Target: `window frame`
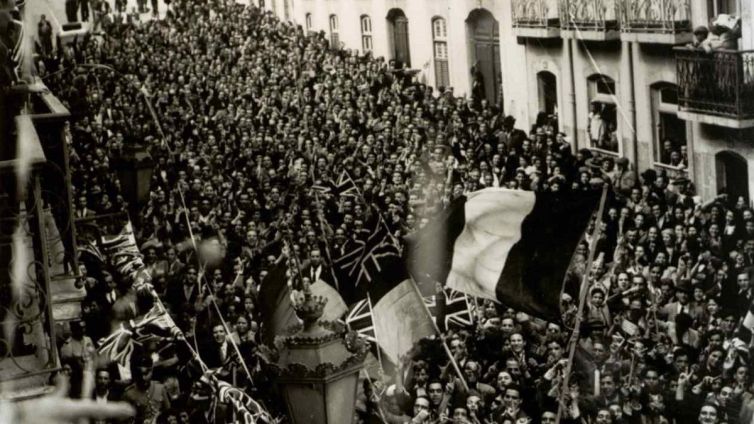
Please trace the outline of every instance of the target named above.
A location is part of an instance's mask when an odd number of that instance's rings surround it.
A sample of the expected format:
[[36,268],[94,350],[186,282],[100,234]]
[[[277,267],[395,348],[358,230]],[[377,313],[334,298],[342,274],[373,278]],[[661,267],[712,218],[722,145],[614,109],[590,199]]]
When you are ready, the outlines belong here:
[[360,16],[361,41],[362,47],[362,53],[373,52],[372,27],[371,17],[366,14]]
[[[615,120],[616,128],[615,132],[618,139],[618,147],[617,151],[607,150],[593,145],[589,133],[589,125],[585,129],[587,148],[592,151],[608,156],[619,157],[623,155],[622,131],[622,125],[620,125],[618,117],[619,113],[619,107],[618,86],[615,80],[607,75],[603,74],[592,74],[586,78],[587,88],[587,117],[590,112],[592,103],[596,102],[611,105],[615,108],[616,112]],[[614,92],[610,94],[604,93],[599,91],[601,81],[610,84],[614,87]]]
[[[688,170],[689,163],[685,168],[681,166],[672,166],[661,161],[662,148],[661,144],[663,141],[661,136],[662,130],[662,114],[673,115],[679,120],[685,123],[687,122],[678,116],[678,93],[679,87],[675,84],[667,82],[658,82],[650,86],[651,115],[652,119],[652,162],[653,166],[674,171],[679,171]],[[676,93],[676,103],[668,102],[664,102],[662,98],[665,91],[670,89],[674,89]],[[685,125],[684,142],[688,152],[689,136],[688,129],[688,125]]]
[[335,49],[340,48],[339,27],[339,22],[337,14],[330,14],[328,19],[329,23],[330,35],[330,42],[331,48]]
[[450,87],[449,50],[447,36],[447,23],[446,19],[440,16],[436,16],[431,19],[432,42],[433,64],[434,69],[435,89],[441,86]]

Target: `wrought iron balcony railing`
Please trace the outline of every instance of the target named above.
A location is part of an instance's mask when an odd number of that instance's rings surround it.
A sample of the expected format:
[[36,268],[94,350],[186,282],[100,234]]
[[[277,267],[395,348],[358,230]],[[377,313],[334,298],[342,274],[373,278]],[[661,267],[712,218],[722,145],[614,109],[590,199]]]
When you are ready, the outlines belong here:
[[512,7],[513,26],[527,28],[560,28],[559,17],[558,0],[512,0]]
[[691,31],[691,5],[690,0],[620,0],[618,4],[621,30],[625,32],[640,32],[673,33],[685,31]]
[[619,28],[618,19],[618,3],[624,0],[560,0],[559,7],[560,24],[562,29],[567,30],[590,31],[603,31],[616,30]]
[[675,47],[675,51],[678,83],[679,87],[679,107],[681,111],[741,120],[754,119],[754,50],[745,51],[719,50],[708,53],[704,51],[679,47]]

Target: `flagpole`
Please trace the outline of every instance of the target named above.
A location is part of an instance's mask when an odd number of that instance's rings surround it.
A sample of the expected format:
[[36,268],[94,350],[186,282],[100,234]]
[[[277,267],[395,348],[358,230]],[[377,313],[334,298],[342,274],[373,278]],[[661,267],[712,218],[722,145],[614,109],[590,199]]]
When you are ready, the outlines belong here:
[[458,364],[448,346],[439,328],[423,299],[423,297],[417,285],[412,276],[409,276],[410,281],[413,288],[418,297],[423,308],[433,326],[435,331],[440,339],[446,353],[464,388],[468,393],[469,387]]
[[[382,361],[381,350],[379,343],[376,343],[376,347],[377,357],[380,367],[380,369],[384,376],[384,370]],[[374,322],[373,313],[373,308],[372,304],[371,297],[367,290],[367,298],[370,315],[372,315],[372,322]],[[377,334],[377,326],[372,325],[375,333],[375,339],[379,338]]]
[[570,341],[568,361],[560,392],[556,419],[556,423],[560,423],[563,412],[564,397],[568,390],[575,352],[580,336],[580,329],[588,291],[588,285],[598,239],[601,233],[601,222],[607,195],[608,185],[604,184],[592,234],[592,239],[589,248],[588,257],[580,289],[579,298],[579,303],[574,325],[574,329]]
[[[328,260],[330,271],[333,277],[336,289],[340,292],[339,282],[334,273],[333,267],[334,263],[333,263],[326,234],[324,228],[325,223],[321,213],[318,210],[317,214],[320,225],[320,231],[323,243],[324,243],[325,251]],[[324,204],[320,205],[318,193],[314,189],[315,199],[318,205],[324,209]]]

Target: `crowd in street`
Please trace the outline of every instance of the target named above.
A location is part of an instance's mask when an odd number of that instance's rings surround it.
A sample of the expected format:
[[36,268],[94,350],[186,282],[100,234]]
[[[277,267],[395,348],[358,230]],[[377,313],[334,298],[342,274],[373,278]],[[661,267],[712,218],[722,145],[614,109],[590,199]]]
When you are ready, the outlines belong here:
[[[268,349],[262,346],[259,287],[273,264],[287,256],[298,258],[304,277],[328,281],[333,260],[351,249],[381,217],[398,241],[420,227],[462,194],[489,187],[556,192],[589,191],[607,184],[612,194],[601,220],[590,227],[574,258],[574,269],[583,268],[593,227],[601,225],[577,352],[567,391],[562,383],[568,365],[569,337],[579,296],[565,293],[562,299],[563,323],[548,323],[488,301],[476,301],[473,326],[448,328],[443,335],[464,375],[462,382],[435,340],[420,343],[394,374],[365,379],[356,411],[359,422],[413,423],[554,423],[557,417],[571,423],[751,423],[754,412],[749,321],[745,320],[754,292],[754,213],[745,198],[698,199],[692,181],[668,168],[639,172],[626,158],[573,150],[554,117],[543,114],[530,129],[516,127],[516,120],[482,98],[457,98],[450,88],[432,88],[382,58],[330,46],[323,32],[310,34],[254,7],[227,0],[174,0],[166,18],[141,23],[107,19],[102,36],[86,36],[43,56],[42,79],[71,109],[71,161],[77,217],[113,213],[128,206],[111,163],[135,144],[145,145],[155,162],[149,201],[133,219],[154,287],[188,340],[211,368],[245,361],[252,375],[231,371],[222,376],[247,390],[276,414],[285,414],[266,368]],[[230,414],[209,417],[181,348],[157,351],[149,344],[134,355],[130,371],[107,366],[97,370],[95,394],[97,400],[123,399],[137,406],[137,422],[224,422]],[[111,270],[89,275],[84,265],[82,281],[88,292],[82,320],[73,324],[61,345],[61,356],[72,370],[111,329],[103,315],[122,322],[144,314],[151,305]],[[225,257],[217,266],[198,267],[192,240],[217,239]],[[358,192],[339,193],[336,185],[343,174],[355,180]]]

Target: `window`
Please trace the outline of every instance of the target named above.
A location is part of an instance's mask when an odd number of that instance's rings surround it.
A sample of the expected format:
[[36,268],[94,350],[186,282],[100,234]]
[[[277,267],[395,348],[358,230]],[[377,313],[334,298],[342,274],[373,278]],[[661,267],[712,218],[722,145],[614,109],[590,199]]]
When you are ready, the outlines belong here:
[[676,168],[688,168],[687,136],[686,131],[686,123],[677,117],[678,105],[678,89],[676,85],[668,83],[659,83],[652,86],[651,90],[652,112],[654,128],[654,162]]
[[735,15],[739,13],[736,3],[736,0],[707,0],[707,4],[708,20],[711,21],[715,19],[719,14],[731,14]]
[[611,78],[604,75],[593,75],[588,78],[589,107],[586,133],[590,148],[614,154],[620,154],[620,143],[617,128],[616,97],[616,88],[615,81]]
[[362,40],[362,49],[363,53],[371,52],[373,47],[372,40],[372,29],[371,18],[367,15],[362,15],[360,19],[361,32]]
[[271,0],[271,7],[274,15],[275,14],[276,16],[277,12],[277,0]]
[[284,0],[283,4],[284,6],[284,19],[287,21],[291,20],[290,19],[290,6],[289,1],[292,1],[290,0]]
[[312,31],[312,14],[310,13],[306,13],[305,17],[305,21],[306,31],[309,33],[313,32]]
[[263,10],[265,9],[265,0],[259,0],[259,8]]
[[435,86],[438,87],[442,86],[447,88],[450,84],[449,79],[448,47],[447,46],[447,29],[445,19],[437,17],[432,20],[433,48],[435,72]]
[[329,21],[330,31],[330,40],[331,48],[335,49],[340,47],[338,28],[338,20],[337,16],[333,14],[334,15],[330,15]]

